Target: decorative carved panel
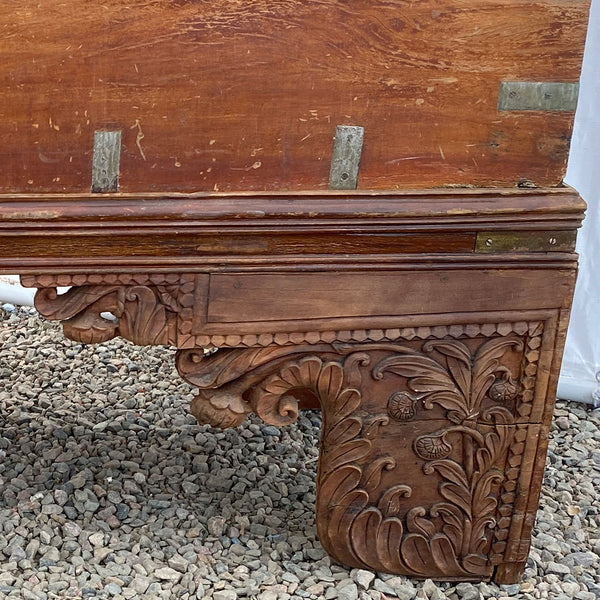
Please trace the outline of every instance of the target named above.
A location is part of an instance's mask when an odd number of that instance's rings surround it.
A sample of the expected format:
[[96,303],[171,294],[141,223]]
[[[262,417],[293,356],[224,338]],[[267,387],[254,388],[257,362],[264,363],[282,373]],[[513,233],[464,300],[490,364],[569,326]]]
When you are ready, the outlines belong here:
[[439,579],[479,579],[491,576],[495,565],[506,562],[506,540],[515,515],[515,495],[525,443],[530,433],[530,425],[523,422],[523,407],[532,404],[531,390],[540,353],[531,354],[544,330],[540,322],[489,325],[490,337],[483,337],[480,326],[467,328],[476,335],[456,338],[353,344],[340,343],[248,349],[230,349],[207,354],[197,350],[180,350],[177,366],[182,376],[202,390],[191,406],[198,420],[220,427],[237,425],[252,411],[269,423],[282,426],[295,420],[299,406],[308,396],[319,401],[324,416],[317,496],[317,517],[320,540],[326,549],[344,565]]
[[[510,322],[458,324],[236,336],[212,334],[193,336],[191,328],[198,305],[198,275],[173,276],[123,276],[111,286],[109,276],[58,294],[54,287],[41,287],[36,296],[36,308],[46,317],[62,321],[66,336],[81,342],[102,342],[119,335],[138,344],[167,344],[182,347],[203,337],[213,345],[249,344],[254,347],[205,350],[197,347],[179,350],[176,364],[182,377],[200,389],[190,408],[199,421],[218,427],[238,426],[251,411],[273,425],[288,425],[296,419],[299,408],[321,406],[324,415],[317,506],[319,536],[325,548],[342,563],[359,567],[443,579],[479,579],[491,576],[495,565],[509,573],[526,558],[529,532],[522,521],[530,513],[535,491],[529,492],[538,445],[542,442],[539,420],[545,405],[545,378],[537,379],[541,364],[545,373],[552,348],[556,318],[548,312],[545,320],[526,320],[526,311]],[[63,281],[56,278],[38,284],[55,285]]]

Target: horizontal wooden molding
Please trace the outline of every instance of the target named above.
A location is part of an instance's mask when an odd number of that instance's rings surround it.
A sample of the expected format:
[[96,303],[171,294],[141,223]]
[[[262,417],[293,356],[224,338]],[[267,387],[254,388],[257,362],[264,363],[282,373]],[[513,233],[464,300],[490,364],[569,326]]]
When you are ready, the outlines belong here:
[[[345,269],[367,263],[378,269],[391,265],[409,268],[412,264],[445,263],[447,268],[494,263],[510,266],[516,260],[522,265],[551,264],[574,267],[573,241],[586,205],[571,187],[543,189],[467,189],[385,192],[344,192],[214,194],[139,195],[109,194],[50,196],[0,196],[0,273],[66,274],[76,269],[97,273],[142,272],[173,268],[202,272],[239,267],[245,269],[265,268],[300,270],[305,268],[329,270],[343,264]],[[478,239],[556,238],[557,231],[571,243],[545,247],[499,247],[501,257],[484,260]],[[544,255],[552,249],[552,258]]]

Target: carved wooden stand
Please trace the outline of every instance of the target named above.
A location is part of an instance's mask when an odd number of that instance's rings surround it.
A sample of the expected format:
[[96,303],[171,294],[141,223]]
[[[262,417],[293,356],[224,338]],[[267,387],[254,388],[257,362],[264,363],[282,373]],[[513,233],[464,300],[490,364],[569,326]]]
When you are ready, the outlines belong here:
[[293,422],[299,408],[320,406],[324,417],[318,485],[317,524],[323,546],[343,564],[437,579],[517,581],[524,568],[541,484],[550,419],[576,273],[575,236],[585,208],[575,192],[563,185],[586,31],[589,0],[526,2],[515,0],[444,2],[385,0],[142,2],[72,0],[46,4],[15,0],[13,10],[0,12],[0,48],[2,172],[0,179],[0,273],[20,274],[25,285],[39,288],[35,303],[43,316],[63,322],[66,336],[90,344],[121,335],[137,344],[167,344],[178,348],[179,373],[201,389],[191,408],[199,421],[221,427],[238,425],[251,410],[276,426]]
[[[317,489],[317,525],[321,543],[336,560],[350,566],[437,579],[517,581],[525,567],[541,483],[556,383],[575,276],[574,233],[582,217],[583,204],[570,189],[558,192],[446,193],[424,199],[381,197],[376,205],[356,195],[337,205],[338,197],[318,213],[300,203],[294,217],[273,225],[279,204],[240,230],[227,215],[217,217],[222,230],[217,241],[214,224],[175,213],[151,217],[141,226],[137,217],[105,212],[101,228],[67,215],[72,205],[60,205],[71,225],[40,212],[37,224],[28,210],[32,244],[44,219],[56,243],[46,247],[47,254],[55,255],[67,247],[71,256],[47,256],[43,275],[37,256],[20,258],[25,285],[38,288],[35,307],[47,318],[61,321],[68,338],[94,344],[119,335],[137,344],[165,344],[178,347],[177,364],[180,375],[200,389],[190,408],[199,421],[218,427],[238,426],[251,411],[272,425],[293,424],[301,407],[320,407],[324,415]],[[142,249],[154,244],[162,251],[158,257],[127,255],[128,249],[109,245],[116,228],[127,228],[129,218],[135,221]],[[86,265],[82,245],[101,255],[95,268]],[[200,261],[192,254],[204,248],[207,235],[213,248]],[[265,228],[275,241],[264,251]],[[210,215],[211,200],[204,199],[203,210]],[[73,286],[60,296],[58,286]]]

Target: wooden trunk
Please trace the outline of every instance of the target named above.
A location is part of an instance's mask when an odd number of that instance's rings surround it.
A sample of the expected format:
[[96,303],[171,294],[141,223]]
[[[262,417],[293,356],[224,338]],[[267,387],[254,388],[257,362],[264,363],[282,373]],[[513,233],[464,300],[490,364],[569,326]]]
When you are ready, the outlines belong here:
[[238,426],[251,411],[275,426],[293,423],[300,408],[319,407],[324,411],[316,516],[321,543],[336,560],[350,566],[437,579],[517,581],[525,565],[541,484],[558,374],[576,274],[575,238],[585,207],[575,191],[563,184],[589,5],[584,1],[428,0],[418,3],[401,0],[110,1],[99,4],[73,0],[51,5],[15,0],[0,18],[0,139],[0,273],[20,273],[23,285],[38,288],[35,304],[42,315],[62,322],[67,337],[90,344],[121,336],[141,345],[166,344],[177,347],[179,374],[200,389],[190,408],[199,421],[219,427]]
[[121,130],[122,143],[120,187],[123,192],[169,192],[327,189],[332,141],[337,124],[365,127],[359,183],[361,189],[393,189],[471,186],[559,185],[566,166],[573,110],[497,110],[501,82],[578,82],[589,6],[586,0],[524,2],[516,0],[352,0],[219,0],[69,1],[53,4],[11,0],[11,9],[0,13],[0,129],[1,193],[79,193],[89,191],[94,130]]

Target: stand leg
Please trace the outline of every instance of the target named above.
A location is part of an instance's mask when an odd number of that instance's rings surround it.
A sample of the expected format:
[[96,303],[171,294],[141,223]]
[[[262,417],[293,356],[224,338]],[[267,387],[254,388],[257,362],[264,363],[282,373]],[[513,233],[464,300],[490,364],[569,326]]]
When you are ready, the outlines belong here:
[[[496,564],[501,564],[511,519],[506,514],[505,484],[511,467],[507,459],[516,439],[515,409],[524,344],[516,335],[502,337],[419,341],[404,343],[304,346],[220,351],[209,357],[200,356],[199,351],[180,351],[177,368],[186,379],[203,388],[194,403],[194,414],[215,425],[238,424],[251,410],[271,424],[284,425],[296,419],[299,404],[311,397],[319,402],[324,416],[317,488],[317,526],[322,545],[338,561],[349,566],[440,580],[478,580],[491,578]],[[507,578],[505,565],[498,576]]]
[[515,562],[511,563],[505,563],[498,565],[494,577],[494,581],[498,584],[516,584],[520,582],[522,578],[524,570],[526,566],[526,562]]
[[[289,340],[263,347],[231,348],[207,355],[200,349],[179,350],[176,364],[181,376],[201,389],[191,408],[198,421],[220,427],[238,426],[251,411],[272,425],[292,424],[302,406],[322,406],[323,424],[317,491],[317,526],[322,545],[336,559],[346,565],[439,580],[478,580],[496,577],[497,582],[510,583],[520,578],[529,542],[543,468],[545,433],[551,413],[546,375],[553,354],[555,323],[546,329],[546,321],[519,319],[511,312],[509,322],[387,330],[382,342],[285,345]],[[134,285],[87,285],[58,296],[54,289],[39,290],[35,304],[43,315],[63,322],[65,335],[82,342],[100,342],[119,335],[139,344],[188,344],[191,307],[194,299],[194,279],[173,285],[161,280],[138,278]]]

